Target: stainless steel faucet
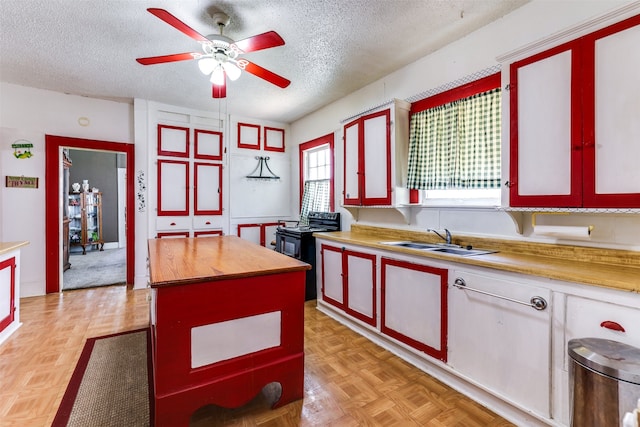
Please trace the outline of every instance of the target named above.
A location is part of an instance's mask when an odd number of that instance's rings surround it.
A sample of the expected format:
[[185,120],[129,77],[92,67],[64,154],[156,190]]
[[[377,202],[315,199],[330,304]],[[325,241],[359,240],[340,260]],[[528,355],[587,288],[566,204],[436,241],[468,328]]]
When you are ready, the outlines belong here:
[[433,229],[430,228],[426,230],[434,233],[437,235],[446,242],[447,245],[450,245],[452,242],[452,236],[449,230],[445,228],[444,230],[445,232],[445,236],[443,236],[437,231]]

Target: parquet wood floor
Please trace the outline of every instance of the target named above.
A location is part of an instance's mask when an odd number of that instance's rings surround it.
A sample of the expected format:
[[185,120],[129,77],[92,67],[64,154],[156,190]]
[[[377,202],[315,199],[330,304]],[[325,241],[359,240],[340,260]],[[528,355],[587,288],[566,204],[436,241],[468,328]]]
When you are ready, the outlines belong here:
[[[485,426],[500,427],[513,425],[503,419],[315,309],[315,300],[305,305],[305,394],[304,399],[274,410],[268,409],[272,398],[268,388],[249,404],[237,409],[227,409],[210,406],[199,409],[192,418],[191,427],[218,426],[346,426],[429,426],[438,427],[461,426],[476,427]],[[140,328],[148,325],[148,290],[128,290],[122,286],[71,291],[39,297],[21,299],[21,319],[24,325],[0,346],[0,426],[41,427],[50,426],[86,339],[92,337]]]

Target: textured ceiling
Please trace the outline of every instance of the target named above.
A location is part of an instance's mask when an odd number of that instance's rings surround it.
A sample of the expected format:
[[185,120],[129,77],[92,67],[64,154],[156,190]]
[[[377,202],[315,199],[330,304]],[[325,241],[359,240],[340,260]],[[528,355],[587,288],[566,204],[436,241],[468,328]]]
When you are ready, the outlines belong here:
[[[84,96],[128,101],[138,98],[203,110],[216,111],[288,123],[306,115],[374,81],[507,14],[529,0],[212,0],[156,1],[138,0],[0,0],[0,81]],[[272,30],[278,32],[287,43],[283,46],[246,54],[247,59],[292,81],[289,87],[282,89],[247,73],[228,85],[226,102],[212,99],[210,82],[198,69],[196,60],[146,66],[136,63],[135,58],[193,51],[200,52],[199,44],[146,11],[150,7],[164,8],[203,35],[218,32],[209,14],[221,10],[231,16],[231,23],[225,30],[225,35],[238,40]]]

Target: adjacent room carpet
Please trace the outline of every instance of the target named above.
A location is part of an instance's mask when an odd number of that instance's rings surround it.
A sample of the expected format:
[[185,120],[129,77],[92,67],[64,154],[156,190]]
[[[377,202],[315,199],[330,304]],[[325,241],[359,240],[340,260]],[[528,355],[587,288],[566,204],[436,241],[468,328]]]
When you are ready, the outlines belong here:
[[70,254],[70,261],[71,267],[63,273],[63,284],[62,289],[67,290],[121,284],[126,284],[126,248],[120,248],[116,249],[106,249],[102,251],[95,250],[87,251],[86,255],[78,254]]
[[119,334],[88,339],[63,397],[52,427],[85,427],[90,426],[121,427],[144,427],[150,425],[149,396],[149,376],[147,347],[149,343],[148,328]]

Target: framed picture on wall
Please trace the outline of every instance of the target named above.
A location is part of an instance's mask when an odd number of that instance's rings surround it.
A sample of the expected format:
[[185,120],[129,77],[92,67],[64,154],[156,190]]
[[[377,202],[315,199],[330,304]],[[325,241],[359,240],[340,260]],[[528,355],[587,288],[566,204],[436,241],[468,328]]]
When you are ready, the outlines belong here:
[[237,144],[238,148],[254,149],[259,150],[260,148],[260,126],[258,125],[242,123],[238,123],[238,142]]
[[284,152],[285,148],[284,129],[275,128],[264,126],[264,150],[271,151]]

